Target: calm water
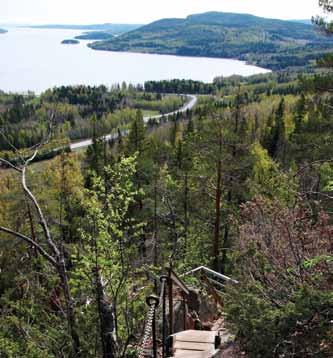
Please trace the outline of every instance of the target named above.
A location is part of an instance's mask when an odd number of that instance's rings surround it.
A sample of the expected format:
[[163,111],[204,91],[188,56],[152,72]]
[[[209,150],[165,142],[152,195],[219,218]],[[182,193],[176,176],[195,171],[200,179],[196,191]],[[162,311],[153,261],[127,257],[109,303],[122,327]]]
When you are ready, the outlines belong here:
[[110,85],[124,81],[135,84],[142,83],[147,80],[157,80],[177,78],[199,80],[210,83],[214,77],[221,75],[227,76],[232,74],[249,75],[266,72],[266,70],[253,66],[246,65],[244,62],[233,60],[158,55],[95,51],[90,49],[86,46],[87,42],[83,41],[78,45],[62,45],[61,40],[74,37],[82,32],[69,30],[54,30],[19,28],[9,28],[9,33],[0,36],[0,90],[15,92],[24,92],[30,90],[38,93],[53,86],[82,84],[97,85],[101,84]]

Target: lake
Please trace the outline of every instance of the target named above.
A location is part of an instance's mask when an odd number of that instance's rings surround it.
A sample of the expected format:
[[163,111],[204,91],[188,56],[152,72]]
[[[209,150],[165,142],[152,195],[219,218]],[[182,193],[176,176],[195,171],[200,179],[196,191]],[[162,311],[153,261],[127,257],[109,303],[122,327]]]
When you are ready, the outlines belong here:
[[39,93],[50,87],[65,85],[74,85],[78,84],[95,85],[103,84],[109,86],[116,83],[126,82],[134,84],[143,83],[148,80],[181,79],[190,79],[211,82],[216,76],[237,74],[246,76],[270,71],[254,66],[248,65],[241,61],[226,59],[219,59],[131,53],[123,52],[106,52],[92,50],[86,46],[89,41],[82,41],[77,45],[61,45],[62,40],[71,38],[82,33],[81,31],[20,28],[8,28],[8,33],[0,35],[0,90],[11,92],[21,92],[32,91]]

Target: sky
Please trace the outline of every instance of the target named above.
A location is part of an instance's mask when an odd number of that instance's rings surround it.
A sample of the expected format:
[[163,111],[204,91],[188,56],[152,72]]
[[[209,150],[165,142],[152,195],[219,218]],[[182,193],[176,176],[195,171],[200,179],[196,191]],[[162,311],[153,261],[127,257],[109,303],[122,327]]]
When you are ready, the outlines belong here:
[[51,24],[49,23],[66,24],[118,23],[128,23],[145,24],[161,18],[172,17],[185,17],[190,14],[211,11],[218,11],[244,13],[248,13],[264,17],[286,19],[309,19],[314,15],[319,13],[318,0],[0,0],[0,23]]

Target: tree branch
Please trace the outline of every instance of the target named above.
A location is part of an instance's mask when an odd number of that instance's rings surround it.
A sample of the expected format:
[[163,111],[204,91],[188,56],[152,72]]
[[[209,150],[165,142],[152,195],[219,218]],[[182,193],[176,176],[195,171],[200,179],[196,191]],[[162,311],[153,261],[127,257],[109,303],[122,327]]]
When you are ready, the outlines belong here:
[[[56,257],[60,257],[60,252],[59,250],[54,243],[51,237],[51,236],[46,220],[40,207],[37,200],[28,187],[26,183],[26,166],[24,166],[22,172],[22,185],[25,192],[28,196],[34,205],[37,211],[38,215],[40,219],[40,223],[43,229],[48,245],[53,252]],[[27,164],[33,159],[37,152],[37,149],[34,154],[26,163]]]
[[5,158],[0,158],[0,162],[1,162],[13,169],[21,173],[22,173],[22,170],[14,165],[10,162],[4,159]]
[[57,266],[57,263],[55,259],[51,256],[36,242],[30,238],[22,234],[12,230],[5,227],[0,226],[0,231],[4,232],[11,235],[23,240],[31,245],[48,261],[54,266]]

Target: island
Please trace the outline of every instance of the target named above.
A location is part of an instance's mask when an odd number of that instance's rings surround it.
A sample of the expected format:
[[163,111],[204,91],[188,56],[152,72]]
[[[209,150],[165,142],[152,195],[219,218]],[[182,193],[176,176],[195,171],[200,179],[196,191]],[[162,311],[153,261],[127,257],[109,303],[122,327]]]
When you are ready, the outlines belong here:
[[76,39],[66,39],[62,41],[61,44],[72,45],[78,44],[81,42]]
[[0,34],[4,34],[7,33],[7,30],[3,29],[0,28]]

